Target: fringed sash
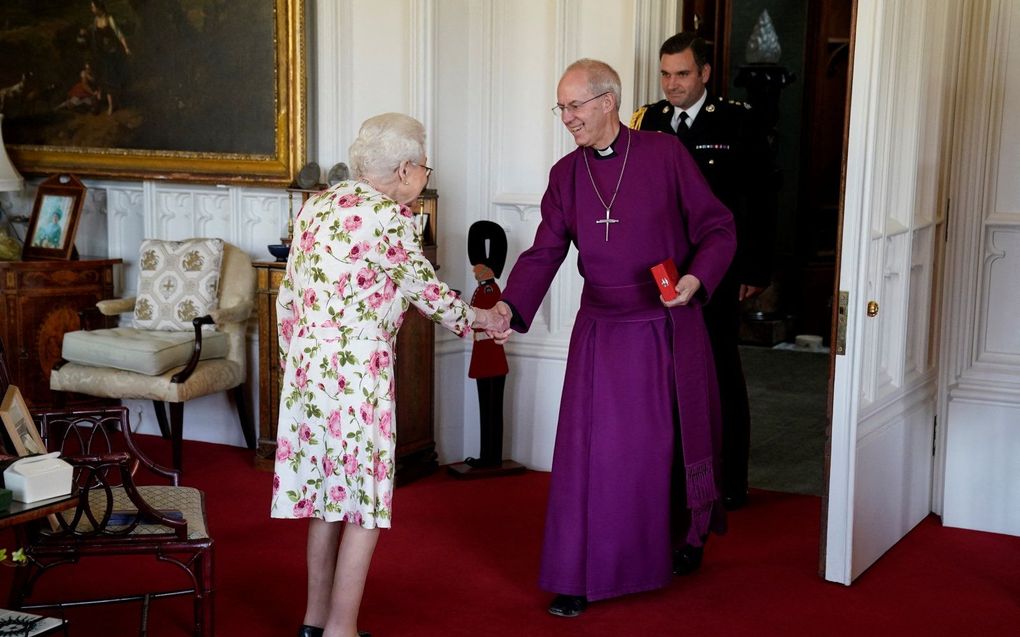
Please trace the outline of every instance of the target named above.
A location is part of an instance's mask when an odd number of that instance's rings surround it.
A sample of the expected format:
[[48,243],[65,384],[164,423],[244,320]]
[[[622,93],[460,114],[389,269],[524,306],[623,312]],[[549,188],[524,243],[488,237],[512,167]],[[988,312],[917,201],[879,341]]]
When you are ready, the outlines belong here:
[[[693,329],[692,322],[701,320],[697,309],[689,307],[665,308],[660,302],[658,289],[653,281],[646,284],[623,286],[597,286],[586,282],[582,291],[579,315],[600,321],[631,322],[668,319],[672,346],[676,397],[680,415],[680,433],[685,465],[687,505],[691,513],[691,522],[686,541],[693,546],[701,546],[711,527],[713,504],[720,498],[716,483],[712,439],[712,427],[717,426],[712,417],[710,383],[716,383],[705,329]],[[700,357],[704,364],[689,364],[689,359]]]

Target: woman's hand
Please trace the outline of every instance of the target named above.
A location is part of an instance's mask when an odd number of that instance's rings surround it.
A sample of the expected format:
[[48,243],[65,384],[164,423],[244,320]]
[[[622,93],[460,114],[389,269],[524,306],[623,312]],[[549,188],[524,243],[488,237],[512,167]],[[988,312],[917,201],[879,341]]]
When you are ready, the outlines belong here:
[[507,304],[501,301],[491,309],[474,308],[476,315],[475,320],[472,324],[472,328],[484,330],[487,336],[493,339],[496,343],[501,345],[507,342],[512,332],[510,328],[510,321],[512,317],[512,312]]
[[475,313],[475,318],[471,328],[483,330],[491,336],[496,333],[500,333],[509,330],[509,319],[502,312],[495,308],[491,309],[485,309],[474,307]]
[[683,306],[687,305],[701,286],[700,280],[695,276],[691,274],[685,274],[678,282],[675,288],[677,295],[673,300],[667,301],[660,296],[663,304],[667,307]]

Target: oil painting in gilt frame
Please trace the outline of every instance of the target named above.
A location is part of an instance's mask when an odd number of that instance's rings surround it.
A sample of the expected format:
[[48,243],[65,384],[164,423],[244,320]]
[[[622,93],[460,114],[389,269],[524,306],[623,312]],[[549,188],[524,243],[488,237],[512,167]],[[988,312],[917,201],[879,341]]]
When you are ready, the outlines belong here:
[[26,174],[72,172],[81,176],[160,179],[202,182],[288,184],[305,159],[305,64],[303,0],[70,0],[66,1],[4,0],[0,6],[0,110],[5,115],[3,136],[15,165]]

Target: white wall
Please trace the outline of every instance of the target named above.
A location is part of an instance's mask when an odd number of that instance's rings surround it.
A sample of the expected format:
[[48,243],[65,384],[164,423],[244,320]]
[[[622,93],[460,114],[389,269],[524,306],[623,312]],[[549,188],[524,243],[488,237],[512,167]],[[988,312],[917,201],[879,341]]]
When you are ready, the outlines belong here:
[[[970,21],[963,26],[961,80],[958,92],[958,142],[952,189],[944,318],[944,361],[941,386],[940,431],[944,480],[941,505],[945,525],[1020,535],[1020,321],[1020,225],[1020,120],[1015,116],[1020,108],[1020,3],[1003,0],[968,2]],[[936,483],[943,474],[936,468]]]

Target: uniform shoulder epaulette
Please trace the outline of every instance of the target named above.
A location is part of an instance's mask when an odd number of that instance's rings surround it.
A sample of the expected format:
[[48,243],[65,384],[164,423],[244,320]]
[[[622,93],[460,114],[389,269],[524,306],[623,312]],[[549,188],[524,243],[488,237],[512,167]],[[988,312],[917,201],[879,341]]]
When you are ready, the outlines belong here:
[[634,112],[630,120],[629,124],[629,128],[634,129],[640,129],[641,123],[650,105],[644,105]]

